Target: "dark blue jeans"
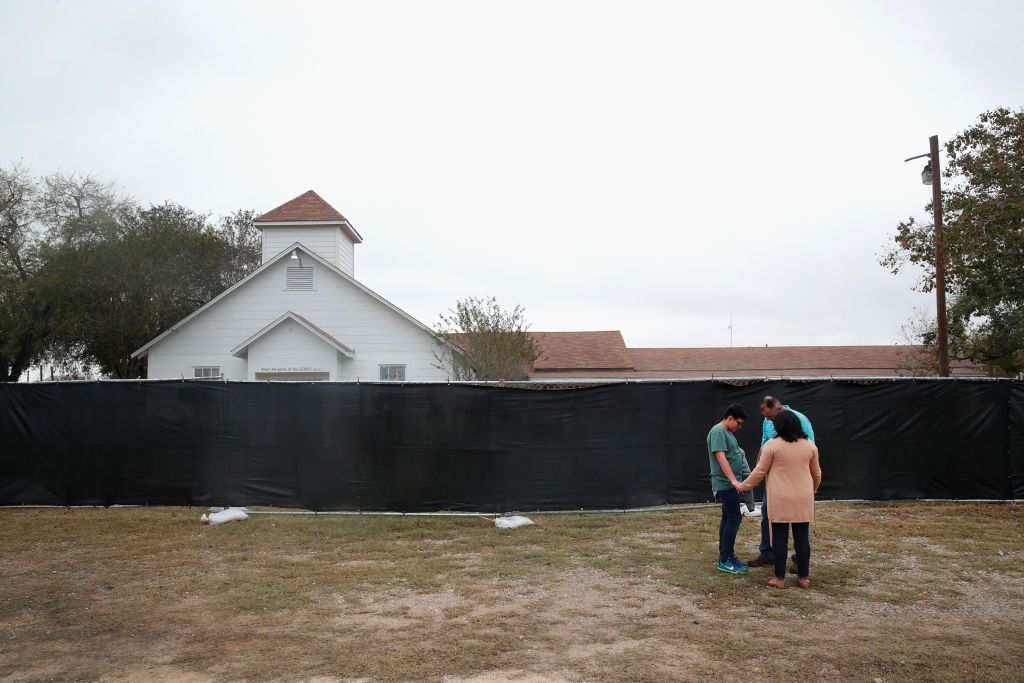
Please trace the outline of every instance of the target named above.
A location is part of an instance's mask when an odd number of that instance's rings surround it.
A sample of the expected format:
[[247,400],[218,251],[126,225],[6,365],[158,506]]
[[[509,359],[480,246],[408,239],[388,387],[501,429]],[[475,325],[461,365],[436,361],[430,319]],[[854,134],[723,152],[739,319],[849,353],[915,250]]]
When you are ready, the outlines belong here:
[[722,514],[719,531],[719,561],[726,561],[735,556],[735,541],[741,521],[740,502],[740,496],[734,487],[726,490],[715,492],[715,499],[721,503],[722,509]]

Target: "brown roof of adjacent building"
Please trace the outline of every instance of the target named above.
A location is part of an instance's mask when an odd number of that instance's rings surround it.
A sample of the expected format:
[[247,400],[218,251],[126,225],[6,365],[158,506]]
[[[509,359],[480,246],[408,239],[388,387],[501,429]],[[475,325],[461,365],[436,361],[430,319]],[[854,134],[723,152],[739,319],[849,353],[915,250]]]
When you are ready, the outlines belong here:
[[[796,376],[888,376],[911,374],[911,369],[920,366],[921,347],[911,345],[742,347],[736,348],[627,348],[619,331],[597,332],[533,332],[543,354],[529,370],[533,378],[662,378]],[[951,372],[954,376],[984,376],[984,371],[967,361],[952,361]]]
[[638,371],[653,371],[687,369],[692,370],[748,370],[756,373],[765,370],[801,370],[827,368],[836,369],[891,370],[902,364],[907,364],[917,352],[917,347],[893,346],[804,346],[705,348],[633,348],[628,351]]
[[541,355],[533,364],[533,370],[588,369],[630,369],[634,366],[619,330],[607,331],[559,332],[530,332],[541,350]]
[[312,222],[335,221],[347,221],[347,219],[311,189],[303,194],[283,204],[256,218],[254,222],[292,222],[307,221]]

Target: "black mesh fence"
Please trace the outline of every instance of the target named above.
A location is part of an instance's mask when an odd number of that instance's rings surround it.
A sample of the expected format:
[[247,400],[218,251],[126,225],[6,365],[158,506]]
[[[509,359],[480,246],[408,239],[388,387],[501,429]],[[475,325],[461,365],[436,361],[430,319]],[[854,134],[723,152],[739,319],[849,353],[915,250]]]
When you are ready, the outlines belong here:
[[737,436],[753,462],[760,443],[759,399],[766,394],[777,396],[813,420],[824,476],[819,498],[887,500],[921,498],[1004,499],[1024,497],[1024,382],[1014,381],[893,379],[875,380],[637,382],[527,391],[517,387],[450,384],[244,383],[161,381],[0,385],[0,505],[216,504],[285,506],[318,510],[469,511],[619,509],[711,500],[705,435],[729,403],[742,403],[750,418]]

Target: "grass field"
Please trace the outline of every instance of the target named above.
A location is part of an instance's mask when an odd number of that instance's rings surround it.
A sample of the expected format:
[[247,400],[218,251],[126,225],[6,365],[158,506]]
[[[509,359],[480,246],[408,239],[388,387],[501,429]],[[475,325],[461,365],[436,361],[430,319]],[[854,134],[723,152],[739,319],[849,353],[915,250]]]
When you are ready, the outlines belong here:
[[[619,515],[536,516],[537,526],[502,532],[477,518],[255,516],[246,522],[216,527],[199,525],[200,509],[0,510],[0,676],[6,680],[201,681],[260,680],[598,680],[602,681],[737,680],[923,681],[1020,680],[1024,646],[1024,509],[1007,504],[820,504],[812,538],[811,591],[766,589],[767,567],[736,577],[714,572],[718,511],[698,509]],[[744,520],[738,546],[744,558],[756,552],[757,521]]]

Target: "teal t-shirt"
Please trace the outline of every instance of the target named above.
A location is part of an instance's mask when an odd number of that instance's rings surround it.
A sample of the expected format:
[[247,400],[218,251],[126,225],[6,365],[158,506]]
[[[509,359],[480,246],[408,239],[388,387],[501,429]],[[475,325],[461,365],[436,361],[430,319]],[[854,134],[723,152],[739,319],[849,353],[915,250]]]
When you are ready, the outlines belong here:
[[716,424],[709,432],[707,438],[711,477],[712,490],[716,492],[733,488],[732,484],[727,476],[723,472],[714,453],[718,451],[725,452],[727,460],[735,477],[739,477],[743,460],[738,443],[734,435],[720,424]]
[[[815,442],[815,437],[812,425],[809,419],[803,414],[787,405],[783,407],[797,416],[803,430],[809,441]],[[763,422],[761,446],[777,436],[777,434],[772,420],[765,418]]]

